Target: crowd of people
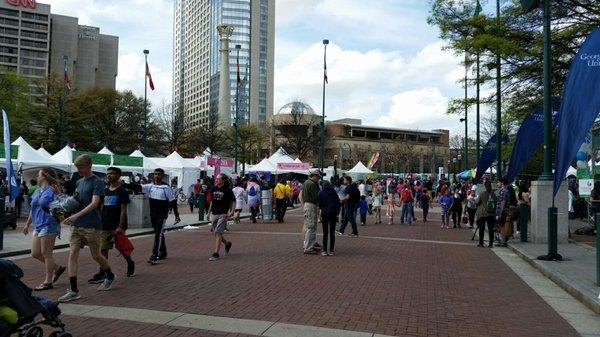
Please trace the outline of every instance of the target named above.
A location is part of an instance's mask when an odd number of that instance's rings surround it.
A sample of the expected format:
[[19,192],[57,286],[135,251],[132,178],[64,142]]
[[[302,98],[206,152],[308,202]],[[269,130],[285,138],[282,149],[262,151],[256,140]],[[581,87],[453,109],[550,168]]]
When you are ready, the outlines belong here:
[[[209,257],[210,261],[220,261],[222,247],[226,255],[230,253],[233,243],[225,237],[228,222],[240,223],[240,215],[246,205],[250,212],[250,221],[255,224],[264,210],[262,196],[272,196],[275,217],[279,223],[285,222],[286,209],[300,203],[304,212],[303,235],[303,253],[330,256],[335,254],[335,237],[343,235],[350,224],[349,237],[358,237],[359,225],[382,224],[382,217],[386,216],[388,225],[393,225],[395,221],[411,226],[418,220],[414,210],[420,209],[422,222],[428,222],[429,211],[436,200],[440,207],[442,229],[457,228],[468,224],[469,228],[477,227],[479,246],[483,246],[486,226],[488,233],[488,245],[492,247],[497,233],[496,244],[503,247],[513,235],[517,209],[531,204],[527,186],[521,184],[517,190],[501,178],[494,193],[490,180],[486,180],[480,192],[471,182],[400,179],[390,177],[354,181],[350,176],[336,177],[326,180],[318,169],[311,169],[304,183],[279,177],[273,184],[264,177],[249,176],[232,179],[225,174],[219,174],[212,178],[199,179],[189,188],[190,209],[193,213],[197,201],[201,198],[207,215],[214,238],[214,249]],[[28,190],[23,189],[23,193],[31,193],[29,216],[22,232],[27,235],[32,231],[31,256],[44,264],[44,278],[42,283],[34,288],[37,292],[53,288],[54,283],[67,271],[70,288],[58,301],[67,302],[81,298],[78,286],[78,263],[80,250],[88,246],[92,258],[99,267],[99,271],[88,280],[102,291],[111,289],[117,277],[112,271],[108,251],[116,247],[125,260],[128,278],[135,275],[135,263],[131,257],[132,244],[125,235],[127,228],[127,206],[130,201],[129,193],[144,193],[149,197],[150,219],[154,234],[154,243],[147,262],[154,265],[167,258],[167,248],[164,232],[165,223],[170,213],[174,214],[175,222],[180,221],[177,205],[177,189],[165,181],[165,172],[158,167],[150,177],[126,184],[121,178],[121,170],[116,167],[109,167],[104,181],[93,173],[91,156],[81,155],[74,162],[79,178],[71,182],[62,178],[49,168],[42,168]],[[55,260],[52,253],[56,238],[60,236],[60,223],[71,226],[70,249],[66,267]],[[60,194],[73,196],[77,204],[63,218],[50,209]],[[321,245],[316,236],[318,223],[322,224],[323,240]],[[523,224],[518,223],[517,231],[522,230]],[[396,219],[396,208],[400,213]]]

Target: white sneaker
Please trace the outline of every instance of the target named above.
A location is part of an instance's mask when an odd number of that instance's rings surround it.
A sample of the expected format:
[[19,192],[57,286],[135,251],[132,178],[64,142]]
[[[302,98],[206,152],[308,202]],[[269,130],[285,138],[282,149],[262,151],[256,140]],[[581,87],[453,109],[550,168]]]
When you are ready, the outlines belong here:
[[75,292],[70,289],[68,289],[67,293],[64,295],[58,298],[58,302],[59,302],[63,303],[72,301],[77,300],[81,298],[81,295],[77,292]]
[[97,289],[97,290],[102,291],[107,291],[111,289],[114,282],[117,278],[116,275],[112,278],[114,279],[110,279],[107,277],[104,281]]

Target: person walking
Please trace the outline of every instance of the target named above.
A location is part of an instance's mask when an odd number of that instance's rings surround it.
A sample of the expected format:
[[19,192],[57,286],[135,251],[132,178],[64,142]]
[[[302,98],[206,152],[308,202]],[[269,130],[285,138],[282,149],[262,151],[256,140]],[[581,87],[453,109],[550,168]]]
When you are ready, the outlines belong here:
[[77,284],[78,262],[79,252],[85,245],[89,246],[90,253],[92,257],[99,265],[106,277],[102,284],[98,288],[98,290],[110,290],[116,279],[106,258],[101,254],[100,247],[101,242],[100,233],[102,223],[101,220],[101,199],[104,195],[104,182],[92,173],[92,160],[90,156],[86,155],[81,155],[75,159],[74,163],[81,178],[76,183],[76,188],[75,192],[78,196],[79,204],[76,212],[64,220],[64,224],[73,226],[71,231],[68,270],[70,284],[70,288],[65,295],[61,296],[58,300],[60,302],[67,302],[79,299],[81,298]]
[[477,221],[476,221],[479,238],[478,247],[483,247],[484,239],[484,231],[487,223],[489,245],[488,245],[491,249],[493,246],[495,218],[497,207],[497,198],[492,191],[491,183],[488,179],[484,184],[485,189],[482,191],[478,191],[477,197],[475,198],[477,207],[476,214]]
[[211,207],[211,225],[212,231],[215,237],[215,248],[213,253],[209,259],[211,261],[218,261],[220,258],[219,252],[222,244],[225,244],[225,253],[229,254],[232,247],[232,242],[227,240],[224,236],[224,233],[226,229],[227,220],[233,216],[236,203],[236,199],[230,187],[227,183],[227,176],[223,173],[216,175],[215,184],[213,191],[213,201]]
[[475,192],[473,190],[469,190],[467,193],[468,195],[466,201],[466,214],[468,217],[469,224],[469,228],[474,228],[475,216],[477,209],[477,204],[475,196]]
[[273,190],[273,195],[275,200],[276,206],[276,216],[279,223],[283,223],[284,221],[285,212],[287,207],[287,201],[290,197],[290,193],[287,187],[284,183],[284,179],[280,179]]
[[[121,180],[121,169],[117,167],[109,167],[107,170],[106,180],[108,185],[105,189],[105,194],[103,199],[102,214],[102,225],[100,234],[101,242],[101,253],[108,261],[108,256],[109,250],[113,249],[114,243],[114,237],[117,232],[124,234],[127,228],[127,206],[130,202],[129,194],[122,185]],[[132,277],[135,273],[135,264],[130,255],[120,252],[127,264],[127,277]],[[100,271],[87,281],[91,284],[103,283],[107,276],[101,268]]]
[[163,169],[159,168],[154,170],[152,183],[142,185],[142,192],[148,195],[149,199],[150,213],[150,218],[154,233],[154,242],[151,256],[148,258],[147,262],[153,265],[158,263],[159,260],[164,260],[167,256],[167,251],[164,233],[164,225],[169,213],[169,209],[173,206],[172,201],[175,201],[174,207],[177,207],[176,200],[172,190],[167,183],[163,181],[165,173]]
[[318,192],[319,191],[318,182],[321,177],[321,175],[318,169],[309,169],[309,178],[304,183],[300,196],[300,200],[303,206],[304,212],[304,220],[305,236],[303,244],[303,250],[305,254],[317,254],[319,250],[316,245],[316,234],[317,214]]
[[23,230],[24,235],[28,234],[33,223],[33,235],[31,245],[31,256],[45,264],[45,277],[43,283],[35,287],[34,290],[39,291],[52,289],[54,284],[64,272],[66,268],[57,264],[54,259],[53,252],[56,237],[60,234],[60,225],[49,211],[48,206],[53,200],[59,185],[58,177],[53,169],[49,168],[44,168],[38,171],[38,187],[32,196],[29,216]]
[[363,194],[361,197],[360,195],[359,207],[359,211],[361,222],[361,226],[365,226],[366,224],[366,219],[368,211],[368,205],[366,199],[366,198]]
[[401,224],[404,224],[405,220],[407,221],[408,225],[412,225],[413,216],[412,211],[413,213],[413,204],[414,196],[408,184],[406,184],[400,193],[401,210],[400,221]]
[[454,203],[454,199],[451,193],[450,189],[445,189],[445,194],[441,195],[438,199],[438,201],[441,207],[441,211],[442,223],[441,228],[444,228],[449,229],[449,221],[451,209],[452,204]]
[[431,195],[428,193],[428,189],[427,188],[423,188],[420,198],[420,202],[423,214],[423,221],[427,223],[427,218],[432,199]]
[[528,186],[524,182],[519,189],[518,198],[518,213],[519,215],[517,225],[517,233],[520,234],[524,231],[527,231],[527,226],[529,219],[530,214],[531,200]]
[[323,235],[322,256],[334,256],[335,236],[335,228],[340,206],[340,201],[338,196],[333,187],[329,181],[323,181],[323,189],[318,194],[318,207],[320,210],[322,226],[323,226]]
[[502,247],[506,247],[509,237],[512,233],[512,220],[509,215],[510,207],[510,195],[507,182],[505,178],[500,178],[497,183],[498,191],[498,200],[496,212],[496,218],[500,232],[502,242],[499,242],[498,246]]
[[235,200],[235,204],[233,220],[235,224],[240,222],[240,216],[243,208],[244,200],[244,193],[245,191],[243,187],[243,182],[241,178],[237,178],[235,186],[236,185],[232,190]]
[[260,192],[260,186],[256,178],[252,177],[247,184],[246,189],[247,201],[250,211],[250,216],[252,223],[257,223],[257,217],[259,213],[261,199]]
[[382,200],[380,190],[379,188],[375,188],[374,190],[373,188],[373,204],[372,202],[373,208],[373,212],[375,216],[375,224],[380,224],[381,222],[381,212]]
[[453,224],[453,228],[461,228],[461,217],[463,209],[460,195],[459,190],[459,188],[454,188],[453,201],[453,202],[450,208],[451,215]]
[[351,177],[347,176],[348,177],[344,177],[346,188],[346,195],[344,200],[343,200],[345,208],[345,217],[341,223],[339,231],[339,235],[343,235],[348,222],[350,222],[352,229],[352,233],[348,235],[351,237],[358,237],[358,231],[356,221],[356,211],[359,205],[360,197],[360,193],[356,184],[357,183],[353,183]]
[[25,201],[25,195],[27,195],[28,191],[28,189],[25,181],[21,182],[17,181],[19,188],[19,193],[17,197],[16,197],[14,201],[15,207],[15,211],[17,219],[21,218],[22,210],[22,206]]

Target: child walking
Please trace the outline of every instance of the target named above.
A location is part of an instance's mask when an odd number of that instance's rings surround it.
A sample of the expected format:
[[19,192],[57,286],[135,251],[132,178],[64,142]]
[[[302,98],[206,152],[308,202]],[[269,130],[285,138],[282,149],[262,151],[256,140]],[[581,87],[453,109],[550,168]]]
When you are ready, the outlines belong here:
[[448,229],[449,227],[449,219],[451,215],[451,207],[454,202],[454,198],[452,197],[450,189],[447,189],[444,194],[439,197],[438,200],[441,206],[441,210],[442,222],[441,228],[445,228]]
[[393,224],[393,219],[395,211],[395,206],[394,195],[393,193],[389,193],[387,196],[387,209],[386,214],[388,217],[388,224],[391,225]]
[[372,199],[373,205],[373,212],[375,215],[375,224],[380,224],[381,222],[381,209],[382,203],[381,194],[379,188],[375,188],[373,191],[373,201]]
[[427,218],[429,209],[432,199],[432,198],[429,194],[427,189],[423,187],[423,190],[420,196],[419,202],[421,206],[423,214],[423,221],[427,223]]
[[359,210],[361,222],[361,226],[364,226],[366,223],[366,217],[368,209],[368,205],[366,199],[366,198],[363,194],[360,198],[359,205]]

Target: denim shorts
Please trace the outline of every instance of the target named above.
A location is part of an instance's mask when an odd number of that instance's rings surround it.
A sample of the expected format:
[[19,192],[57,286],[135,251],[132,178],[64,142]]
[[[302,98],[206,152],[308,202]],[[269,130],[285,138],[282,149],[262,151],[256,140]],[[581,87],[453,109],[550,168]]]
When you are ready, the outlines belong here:
[[35,229],[33,232],[33,236],[40,237],[58,235],[60,234],[60,225],[54,224],[49,224]]

